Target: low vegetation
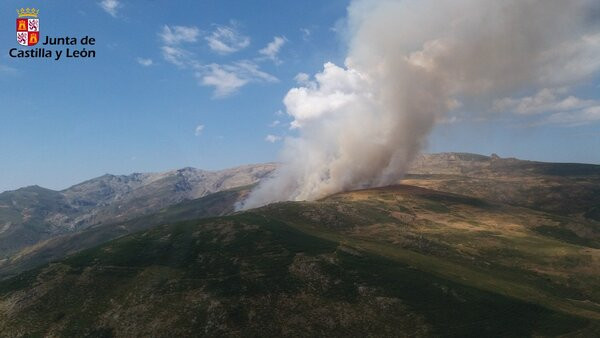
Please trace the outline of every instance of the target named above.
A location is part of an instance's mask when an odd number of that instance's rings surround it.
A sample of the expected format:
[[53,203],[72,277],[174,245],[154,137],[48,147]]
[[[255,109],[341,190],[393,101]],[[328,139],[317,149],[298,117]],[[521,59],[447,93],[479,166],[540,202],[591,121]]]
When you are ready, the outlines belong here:
[[[315,335],[508,336],[556,335],[592,336],[600,333],[599,280],[600,256],[594,247],[540,231],[538,223],[557,224],[556,215],[408,186],[399,186],[340,194],[316,202],[285,202],[234,215],[160,226],[116,240],[22,274],[0,283],[0,331],[7,336],[102,336],[281,335],[302,336]],[[586,228],[589,224],[573,222],[567,226]],[[597,235],[591,231],[586,240],[597,241]]]

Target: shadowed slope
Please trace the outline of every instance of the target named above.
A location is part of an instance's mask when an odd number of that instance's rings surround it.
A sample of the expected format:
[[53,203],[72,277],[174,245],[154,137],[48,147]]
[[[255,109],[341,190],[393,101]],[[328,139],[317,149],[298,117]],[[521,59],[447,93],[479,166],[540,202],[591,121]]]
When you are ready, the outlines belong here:
[[234,204],[243,198],[248,192],[251,187],[241,187],[235,189],[219,192],[197,199],[183,202],[164,209],[155,214],[134,219],[129,221],[98,226],[78,232],[54,237],[23,249],[9,258],[0,261],[0,280],[15,274],[51,261],[59,259],[83,249],[90,248],[116,238],[161,224],[177,222],[178,221],[231,214],[234,210]]
[[[339,194],[317,202],[287,202],[229,216],[162,226],[128,236],[10,279],[0,283],[0,331],[16,337],[21,334],[132,336],[165,335],[360,335],[463,336],[502,335],[518,336],[567,334],[587,336],[598,335],[600,314],[598,304],[598,250],[547,236],[534,230],[541,222],[553,222],[555,215],[415,187],[399,186]],[[587,239],[595,242],[598,236],[592,233]]]

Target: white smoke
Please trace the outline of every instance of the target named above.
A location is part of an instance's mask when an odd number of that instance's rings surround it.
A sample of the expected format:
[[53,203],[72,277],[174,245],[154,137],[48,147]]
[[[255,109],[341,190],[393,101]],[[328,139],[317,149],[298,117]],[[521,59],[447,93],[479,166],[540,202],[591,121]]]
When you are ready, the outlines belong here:
[[292,127],[298,129],[299,137],[286,139],[282,155],[282,164],[271,178],[262,182],[245,201],[243,209],[283,200],[310,200],[348,189],[387,185],[396,182],[402,177],[411,161],[424,145],[428,134],[437,120],[442,119],[446,112],[462,104],[464,108],[481,108],[500,98],[533,88],[566,87],[578,83],[600,68],[600,52],[597,2],[585,0],[505,0],[499,1],[457,0],[380,1],[356,0],[348,8],[349,53],[343,68],[327,62],[322,72],[315,75],[313,80],[305,74],[297,77],[300,87],[291,89],[283,100],[288,114],[293,117]]

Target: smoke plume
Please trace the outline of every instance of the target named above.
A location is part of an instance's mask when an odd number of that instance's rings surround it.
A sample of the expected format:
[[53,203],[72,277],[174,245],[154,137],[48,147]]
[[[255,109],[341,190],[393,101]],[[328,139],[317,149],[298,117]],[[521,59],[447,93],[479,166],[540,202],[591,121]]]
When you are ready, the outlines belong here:
[[284,99],[288,114],[293,118],[292,127],[298,129],[299,137],[286,139],[282,153],[282,164],[271,178],[263,181],[250,195],[242,207],[249,208],[284,200],[313,200],[339,191],[392,184],[401,178],[411,161],[423,147],[434,124],[452,109],[481,109],[497,99],[535,88],[564,88],[578,83],[600,68],[600,32],[598,25],[598,4],[587,0],[506,0],[500,1],[454,0],[384,1],[356,0],[348,8],[349,53],[343,66],[326,63],[322,71],[311,77],[301,73],[297,78],[300,87],[290,89]]

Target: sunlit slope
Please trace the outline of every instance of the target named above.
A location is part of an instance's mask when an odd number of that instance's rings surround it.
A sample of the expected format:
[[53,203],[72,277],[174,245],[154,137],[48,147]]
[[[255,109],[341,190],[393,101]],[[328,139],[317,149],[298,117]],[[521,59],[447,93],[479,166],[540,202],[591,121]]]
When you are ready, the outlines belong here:
[[[339,194],[320,201],[280,203],[230,216],[167,225],[124,237],[0,283],[0,332],[8,336],[29,334],[69,336],[94,335],[98,336],[281,335],[403,335],[419,336],[442,335],[471,336],[492,335],[598,335],[600,331],[598,236],[592,225],[537,211],[486,202],[477,199],[408,186],[397,186]],[[539,227],[587,229],[585,236],[544,231]]]
[[437,190],[455,193],[554,213],[593,220],[600,222],[600,165],[573,163],[549,163],[481,155],[465,153],[441,153],[422,155],[413,163],[409,173],[402,182],[406,184],[415,185]]
[[389,257],[395,257],[421,270],[432,272],[471,285],[563,309],[597,317],[600,312],[600,250],[598,225],[592,221],[584,221],[528,209],[488,202],[473,198],[409,186],[398,186],[386,188],[366,190],[336,195],[316,203],[306,203],[297,211],[292,207],[271,206],[270,215],[287,219],[310,232],[315,231],[325,238],[335,238]]

